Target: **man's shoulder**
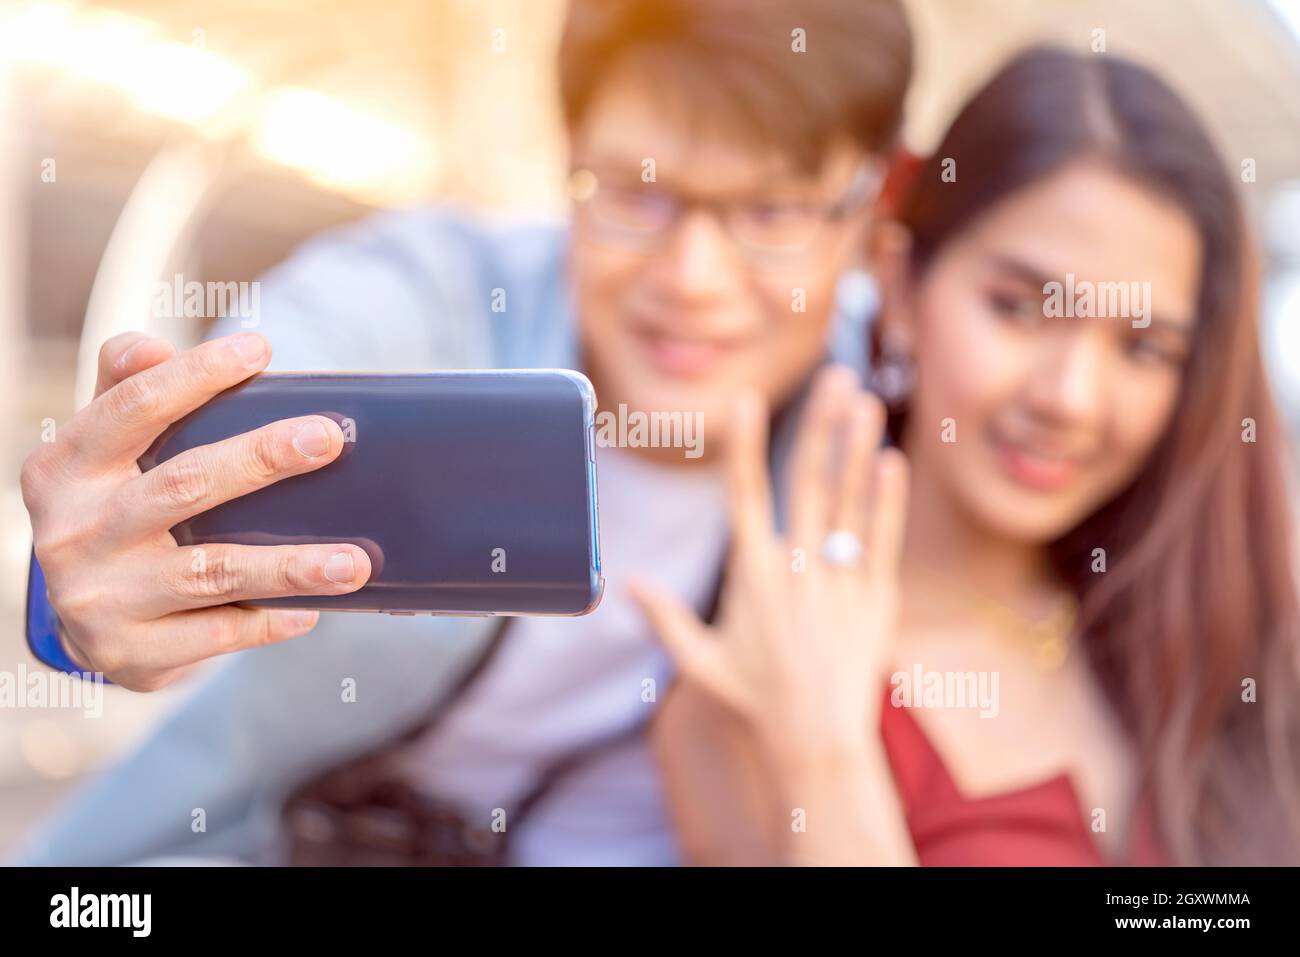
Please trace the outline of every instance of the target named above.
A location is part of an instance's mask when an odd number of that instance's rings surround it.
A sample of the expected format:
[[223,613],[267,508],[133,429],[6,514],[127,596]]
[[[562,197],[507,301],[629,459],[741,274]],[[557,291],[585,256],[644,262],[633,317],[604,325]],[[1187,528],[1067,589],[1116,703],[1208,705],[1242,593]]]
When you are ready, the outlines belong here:
[[566,225],[558,221],[496,217],[455,206],[435,205],[382,210],[353,222],[324,231],[303,242],[288,264],[330,258],[373,265],[378,261],[397,268],[467,277],[462,268],[468,264],[478,273],[511,272],[521,278],[529,273],[546,282],[553,278],[553,271],[564,256],[568,231]]
[[427,206],[383,211],[313,236],[263,277],[262,314],[265,332],[272,336],[279,368],[419,368],[488,367],[518,363],[520,352],[557,362],[569,333],[570,311],[563,274],[568,230],[562,223],[493,218],[451,206]]

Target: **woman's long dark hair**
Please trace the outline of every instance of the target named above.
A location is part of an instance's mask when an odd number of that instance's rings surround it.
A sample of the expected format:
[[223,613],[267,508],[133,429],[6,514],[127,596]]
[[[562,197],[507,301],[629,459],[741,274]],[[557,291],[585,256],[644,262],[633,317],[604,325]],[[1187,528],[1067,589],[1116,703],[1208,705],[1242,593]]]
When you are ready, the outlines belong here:
[[[1196,223],[1203,251],[1196,333],[1174,417],[1146,465],[1128,488],[1051,546],[1052,560],[1080,601],[1078,630],[1093,668],[1133,742],[1167,850],[1178,863],[1295,863],[1300,860],[1300,634],[1286,445],[1260,360],[1257,323],[1257,269],[1233,179],[1199,120],[1153,72],[1123,59],[1039,47],[1023,52],[982,88],[956,118],[935,154],[916,171],[897,216],[913,235],[913,276],[921,276],[938,249],[1001,199],[1079,160],[1099,162],[1175,203]],[[944,158],[956,160],[956,182],[942,181]],[[1092,571],[1096,548],[1105,549],[1106,572]]]

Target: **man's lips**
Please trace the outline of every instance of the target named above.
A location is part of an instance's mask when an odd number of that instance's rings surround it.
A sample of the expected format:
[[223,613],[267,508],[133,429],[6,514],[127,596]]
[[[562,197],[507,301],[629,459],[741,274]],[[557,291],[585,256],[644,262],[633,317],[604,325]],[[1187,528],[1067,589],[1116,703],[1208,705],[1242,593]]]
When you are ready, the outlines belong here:
[[704,375],[713,370],[733,352],[737,344],[733,341],[717,339],[689,338],[644,329],[635,331],[636,337],[655,368],[662,374],[673,377],[692,378]]
[[996,457],[1003,471],[1018,484],[1040,491],[1055,491],[1063,489],[1074,483],[1082,472],[1083,464],[1078,457],[1067,455],[1001,439],[995,437],[993,444]]

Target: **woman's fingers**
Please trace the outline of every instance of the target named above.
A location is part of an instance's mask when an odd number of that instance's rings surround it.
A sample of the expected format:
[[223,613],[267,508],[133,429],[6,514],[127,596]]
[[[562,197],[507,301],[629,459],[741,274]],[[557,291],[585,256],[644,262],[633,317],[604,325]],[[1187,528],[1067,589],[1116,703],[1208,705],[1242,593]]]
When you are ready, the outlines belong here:
[[707,626],[684,603],[657,586],[645,581],[633,579],[627,585],[630,595],[643,612],[657,635],[679,666],[685,670],[700,657],[702,648],[710,642]]
[[883,406],[877,398],[867,393],[860,393],[851,403],[845,426],[844,451],[838,486],[832,511],[832,528],[850,531],[861,538],[865,545],[870,532],[868,525],[869,506],[875,461],[882,435],[884,416]]
[[771,489],[767,461],[768,419],[766,404],[760,395],[754,392],[744,392],[735,400],[728,438],[727,476],[732,515],[733,550],[739,552],[764,549],[775,537]]
[[894,448],[885,448],[876,455],[871,502],[870,529],[867,541],[867,573],[878,580],[896,576],[902,554],[907,515],[908,485],[909,466],[902,452]]
[[836,430],[842,422],[844,402],[856,387],[856,373],[844,366],[832,366],[818,373],[801,423],[792,460],[789,493],[790,535],[794,545],[810,550],[819,549],[829,529],[832,501],[830,482],[832,453],[834,448]]
[[743,695],[721,642],[687,605],[646,580],[631,580],[628,585],[629,592],[674,660],[679,670],[721,700],[738,709],[743,707]]

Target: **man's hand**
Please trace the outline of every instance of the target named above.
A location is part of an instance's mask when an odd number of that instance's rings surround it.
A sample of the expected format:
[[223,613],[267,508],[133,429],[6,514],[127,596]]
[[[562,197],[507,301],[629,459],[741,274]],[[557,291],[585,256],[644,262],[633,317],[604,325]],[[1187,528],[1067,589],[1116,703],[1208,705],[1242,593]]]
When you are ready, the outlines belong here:
[[32,521],[35,547],[70,656],[88,670],[99,671],[127,689],[146,691],[163,687],[204,658],[300,636],[315,626],[318,612],[236,607],[230,602],[284,596],[346,594],[363,586],[372,571],[365,551],[353,545],[253,546],[209,544],[199,563],[168,531],[189,517],[283,479],[329,465],[344,447],[340,427],[325,415],[290,419],[181,454],[143,474],[136,460],[170,424],[268,366],[271,345],[260,333],[245,333],[211,341],[179,356],[170,343],[129,332],[109,340],[101,349],[95,399],[28,457],[22,469],[21,490]]

